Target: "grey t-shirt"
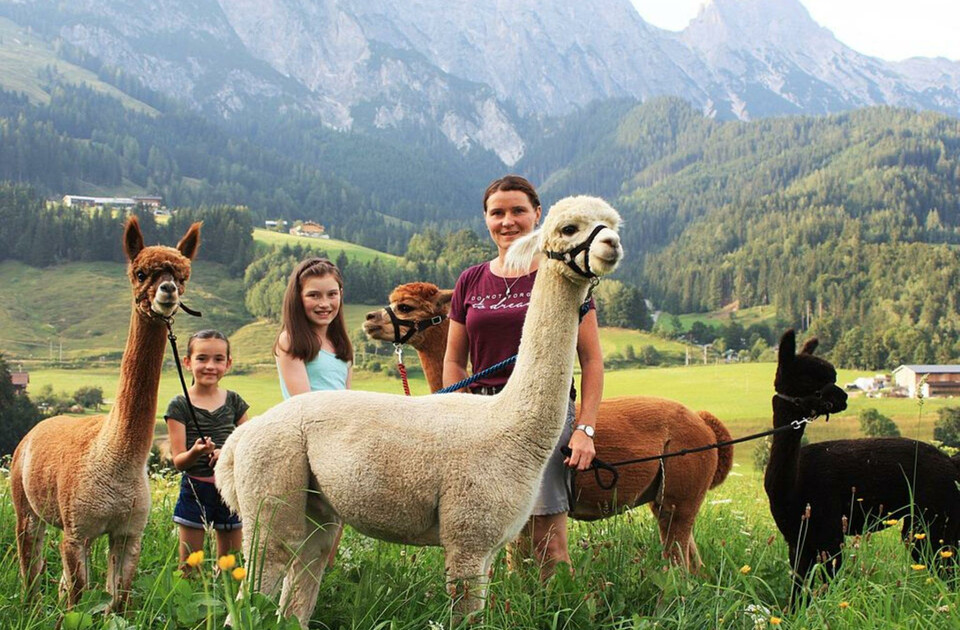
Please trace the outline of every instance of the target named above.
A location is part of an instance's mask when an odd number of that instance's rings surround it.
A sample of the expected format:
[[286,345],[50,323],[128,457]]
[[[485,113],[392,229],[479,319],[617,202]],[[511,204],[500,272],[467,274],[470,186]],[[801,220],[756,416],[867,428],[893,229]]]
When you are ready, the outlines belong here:
[[[217,409],[210,411],[195,407],[196,419],[204,435],[213,441],[217,448],[221,448],[249,407],[247,403],[235,392],[228,390],[225,403]],[[186,431],[186,445],[189,449],[199,438],[187,404],[186,398],[182,395],[178,395],[171,400],[164,415],[164,419],[173,419],[185,425]],[[207,457],[199,457],[185,472],[194,477],[210,477],[214,474]]]

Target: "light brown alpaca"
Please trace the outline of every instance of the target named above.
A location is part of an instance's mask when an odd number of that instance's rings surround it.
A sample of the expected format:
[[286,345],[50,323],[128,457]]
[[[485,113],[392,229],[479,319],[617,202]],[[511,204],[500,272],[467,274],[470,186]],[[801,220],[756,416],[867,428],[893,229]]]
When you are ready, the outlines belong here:
[[193,224],[175,249],[163,246],[145,247],[136,217],[129,218],[123,237],[134,301],[115,402],[109,414],[84,418],[57,416],[42,421],[25,436],[14,453],[11,468],[11,487],[17,519],[17,540],[21,577],[29,595],[36,587],[43,569],[43,541],[47,524],[64,530],[60,548],[63,567],[60,589],[66,595],[68,608],[76,604],[88,580],[88,555],[93,541],[104,533],[109,537],[107,589],[111,596],[110,609],[123,609],[141,551],[141,537],[149,515],[150,497],[146,466],[153,436],[159,382],[166,341],[165,321],[177,311],[199,242],[200,223]]
[[[576,475],[576,502],[572,515],[577,520],[598,520],[649,503],[658,521],[664,556],[692,570],[702,565],[692,533],[695,519],[707,491],[724,481],[732,466],[733,446],[665,459],[662,471],[658,461],[629,465],[619,468],[619,479],[615,488],[606,491],[598,485],[592,473]],[[655,397],[631,396],[602,400],[598,412],[595,445],[598,458],[611,463],[697,447],[730,439],[730,434],[718,419],[706,411],[695,412],[675,401]],[[389,296],[390,307],[399,318],[420,323],[448,313],[451,294],[429,283],[416,282],[398,286]],[[442,323],[414,333],[408,341],[417,351],[431,390],[436,391],[442,387],[441,375],[448,323],[445,318]],[[370,338],[394,342],[396,329],[384,308],[366,314],[364,330]],[[402,327],[401,336],[407,332],[408,327]]]

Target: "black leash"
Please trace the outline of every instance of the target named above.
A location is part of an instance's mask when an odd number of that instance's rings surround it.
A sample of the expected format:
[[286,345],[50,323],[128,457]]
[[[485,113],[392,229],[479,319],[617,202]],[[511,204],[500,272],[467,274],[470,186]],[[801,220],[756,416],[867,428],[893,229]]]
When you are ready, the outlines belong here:
[[[174,320],[172,316],[163,318],[168,330],[168,335],[178,373],[184,396],[187,402],[188,408],[196,430],[202,440],[204,437],[196,416],[195,409],[191,402],[182,369],[179,355],[176,343],[177,338],[173,331],[172,325]],[[202,314],[187,307],[181,302],[179,306],[183,311],[192,316],[198,317],[202,317]]]
[[[607,463],[595,457],[590,467],[585,470],[593,470],[596,483],[602,490],[612,490],[616,485],[620,476],[616,468],[628,465],[653,461],[661,461],[661,467],[665,459],[719,448],[757,439],[789,430],[798,430],[816,419],[821,414],[816,414],[811,416],[792,421],[786,425],[734,439],[719,442],[707,445],[611,463]],[[568,497],[571,511],[575,504],[575,469],[569,476]],[[601,478],[601,470],[609,472],[612,476],[611,482],[605,484]],[[561,446],[560,451],[566,457],[572,456],[572,450],[567,446]],[[795,400],[777,394],[778,396],[796,404]]]

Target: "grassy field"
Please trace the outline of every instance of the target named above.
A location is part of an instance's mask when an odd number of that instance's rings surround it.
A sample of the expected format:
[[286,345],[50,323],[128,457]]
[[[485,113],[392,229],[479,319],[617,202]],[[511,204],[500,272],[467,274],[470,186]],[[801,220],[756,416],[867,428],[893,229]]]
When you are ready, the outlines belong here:
[[[40,269],[12,261],[0,262],[0,286],[4,286],[4,300],[0,301],[0,349],[8,360],[57,360],[61,355],[64,361],[83,359],[119,359],[126,340],[131,309],[131,295],[124,265],[109,262],[73,263]],[[199,328],[215,328],[231,332],[250,321],[243,305],[242,280],[228,276],[222,264],[208,263],[195,266],[184,300],[187,305],[204,313],[200,320],[181,314],[176,317],[176,333],[184,338]],[[84,296],[77,287],[96,287],[96,295]]]
[[291,235],[258,228],[254,230],[254,240],[258,243],[271,246],[292,245],[306,246],[312,249],[325,251],[328,257],[335,260],[341,252],[345,252],[348,257],[365,263],[377,258],[381,259],[385,262],[394,263],[401,259],[397,256],[389,254],[351,243],[334,239],[321,239]]
[[[735,438],[771,427],[771,400],[775,363],[745,363],[667,368],[654,368],[610,371],[605,374],[604,398],[631,395],[657,396],[677,400],[692,408],[709,410],[724,422]],[[930,441],[938,408],[960,405],[960,401],[939,398],[925,400],[921,406],[917,400],[889,398],[878,399],[854,396],[849,399],[848,410],[827,420],[819,419],[807,428],[807,435],[813,441],[861,437],[857,415],[862,408],[875,408],[895,421],[904,436]],[[260,333],[245,328],[265,346],[264,362],[258,367],[241,370],[224,378],[223,386],[238,392],[251,406],[251,414],[256,416],[281,400],[276,373],[268,353],[275,333],[273,326],[265,327]],[[49,384],[58,392],[72,393],[83,385],[100,385],[109,400],[115,390],[118,376],[116,368],[104,366],[90,369],[43,369],[30,371],[30,392]],[[402,390],[399,379],[384,372],[377,373],[354,371],[354,389],[400,394]],[[179,381],[173,365],[167,365],[160,382],[158,414],[158,434],[165,433],[161,417],[167,402],[180,391]],[[424,395],[430,390],[420,373],[411,376],[410,385],[415,395]],[[734,454],[739,464],[750,465],[753,444],[737,447]],[[840,383],[848,382],[864,374],[854,371],[840,370]],[[384,365],[393,365],[389,344],[385,344]],[[404,362],[415,364],[412,356]]]
[[[694,532],[705,567],[693,576],[661,559],[654,518],[645,508],[605,521],[571,524],[570,547],[574,576],[562,570],[545,585],[539,585],[534,564],[521,564],[517,570],[508,572],[502,552],[493,566],[485,620],[469,627],[483,629],[631,630],[701,628],[788,628],[943,629],[960,627],[955,574],[938,575],[927,568],[932,561],[917,569],[894,528],[860,539],[843,550],[844,564],[828,590],[815,586],[818,595],[791,609],[787,604],[790,580],[786,546],[772,522],[759,478],[755,472],[736,466],[730,479],[707,496]],[[335,567],[325,575],[311,628],[346,628],[360,630],[438,630],[450,624],[441,550],[393,545],[360,536],[347,528]],[[64,623],[63,628],[130,628],[195,629],[220,627],[237,587],[256,579],[256,565],[240,585],[226,572],[215,578],[210,549],[195,579],[183,579],[175,567],[176,534],[171,519],[177,479],[159,476],[153,482],[153,506],[129,609],[124,616],[103,616],[106,546],[102,538],[95,546],[91,564],[92,590]],[[0,475],[0,543],[8,551],[0,557],[0,612],[4,628],[27,630],[52,628],[64,611],[56,596],[60,566],[54,533],[44,547],[47,566],[36,605],[22,604],[14,549],[14,528],[7,481]],[[240,628],[277,628],[272,601],[248,596],[239,606],[248,620]]]

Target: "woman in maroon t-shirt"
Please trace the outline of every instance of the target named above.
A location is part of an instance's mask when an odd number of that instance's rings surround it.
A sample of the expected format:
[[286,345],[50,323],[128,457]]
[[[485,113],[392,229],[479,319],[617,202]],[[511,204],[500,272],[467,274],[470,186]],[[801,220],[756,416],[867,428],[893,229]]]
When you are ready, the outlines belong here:
[[[446,387],[465,378],[468,358],[474,372],[479,372],[517,353],[523,324],[536,272],[536,265],[528,275],[511,276],[504,271],[504,260],[507,249],[516,239],[529,233],[537,226],[542,212],[538,195],[530,182],[519,176],[509,175],[490,183],[484,195],[484,214],[486,225],[498,251],[496,259],[466,269],[457,280],[451,305],[449,334],[443,369],[443,382]],[[603,365],[596,312],[591,309],[580,324],[577,349],[581,372],[580,390],[582,395],[579,423],[575,429],[572,399],[568,411],[568,422],[557,449],[550,458],[531,518],[526,527],[541,563],[541,578],[545,579],[553,573],[557,562],[569,562],[566,518],[569,507],[565,486],[567,467],[586,470],[596,455],[592,437],[603,386]],[[505,385],[512,370],[511,366],[471,384],[471,394],[496,394]],[[572,449],[572,455],[565,459],[558,449],[565,443]]]

